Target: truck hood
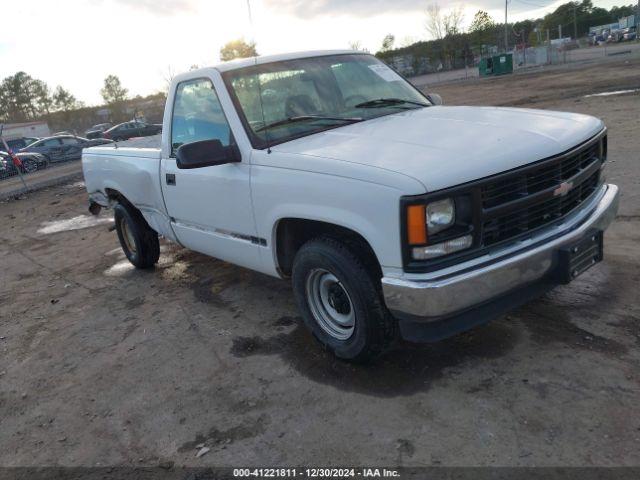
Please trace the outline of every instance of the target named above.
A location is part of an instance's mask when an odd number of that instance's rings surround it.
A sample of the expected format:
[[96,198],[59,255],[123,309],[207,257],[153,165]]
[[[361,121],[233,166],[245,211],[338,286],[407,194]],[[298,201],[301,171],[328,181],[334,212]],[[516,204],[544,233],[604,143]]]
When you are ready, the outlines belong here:
[[485,107],[450,107],[438,106],[405,111],[303,137],[274,147],[273,151],[326,158],[365,165],[395,172],[412,177],[422,183],[427,191],[435,191],[499,173],[565,152],[587,140],[604,128],[602,121],[596,118],[579,114],[528,109]]

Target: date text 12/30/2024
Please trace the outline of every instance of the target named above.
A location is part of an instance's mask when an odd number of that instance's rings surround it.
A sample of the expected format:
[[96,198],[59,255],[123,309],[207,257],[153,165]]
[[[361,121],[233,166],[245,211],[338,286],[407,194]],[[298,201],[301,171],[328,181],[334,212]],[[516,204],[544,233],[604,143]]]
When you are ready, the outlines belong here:
[[397,470],[382,468],[239,468],[233,470],[233,476],[237,478],[360,478],[399,478],[400,474]]

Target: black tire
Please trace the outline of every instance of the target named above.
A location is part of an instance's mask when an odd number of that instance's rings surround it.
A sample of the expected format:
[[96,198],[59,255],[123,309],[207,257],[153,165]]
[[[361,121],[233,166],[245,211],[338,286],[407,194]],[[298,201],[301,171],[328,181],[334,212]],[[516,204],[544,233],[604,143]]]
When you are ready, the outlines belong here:
[[38,170],[38,164],[36,160],[31,158],[26,159],[22,160],[22,166],[21,168],[23,173],[25,173],[25,174],[34,172]]
[[160,252],[158,234],[149,226],[144,218],[139,211],[128,205],[118,203],[114,208],[114,216],[117,234],[123,251],[128,259],[136,268],[145,269],[153,268],[159,258]]
[[[293,263],[292,281],[295,299],[305,323],[319,341],[339,358],[360,363],[371,361],[388,349],[397,337],[397,321],[391,316],[383,302],[379,278],[356,251],[333,237],[320,237],[304,244],[297,253]],[[348,338],[340,339],[329,333],[313,311],[319,311],[313,304],[313,278],[324,270],[339,281],[338,285],[346,292],[349,303],[349,311],[353,310],[355,317],[352,332]]]

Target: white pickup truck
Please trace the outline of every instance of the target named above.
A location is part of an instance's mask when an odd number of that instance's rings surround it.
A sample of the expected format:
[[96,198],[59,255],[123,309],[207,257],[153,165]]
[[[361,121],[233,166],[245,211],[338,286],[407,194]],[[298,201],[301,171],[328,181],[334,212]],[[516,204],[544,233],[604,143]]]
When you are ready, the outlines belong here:
[[137,268],[151,268],[159,259],[159,235],[185,247],[266,274],[292,280],[295,298],[304,321],[317,338],[340,358],[364,362],[386,350],[398,336],[414,341],[435,341],[483,323],[561,283],[567,283],[603,257],[603,232],[618,212],[618,187],[603,182],[607,151],[606,128],[600,120],[584,115],[525,109],[441,106],[439,96],[423,94],[372,55],[349,51],[324,51],[244,59],[186,73],[174,78],[166,103],[162,136],[137,147],[120,144],[90,148],[83,152],[83,167],[92,213],[109,206],[114,209],[117,233],[125,254]]

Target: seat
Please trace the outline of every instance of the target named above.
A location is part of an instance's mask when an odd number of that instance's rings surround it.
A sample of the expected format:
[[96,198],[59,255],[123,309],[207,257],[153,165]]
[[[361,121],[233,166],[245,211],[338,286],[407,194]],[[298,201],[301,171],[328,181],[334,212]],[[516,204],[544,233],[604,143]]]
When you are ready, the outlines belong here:
[[317,113],[317,109],[310,96],[305,94],[289,96],[285,102],[285,115],[287,118],[305,115],[312,115]]

